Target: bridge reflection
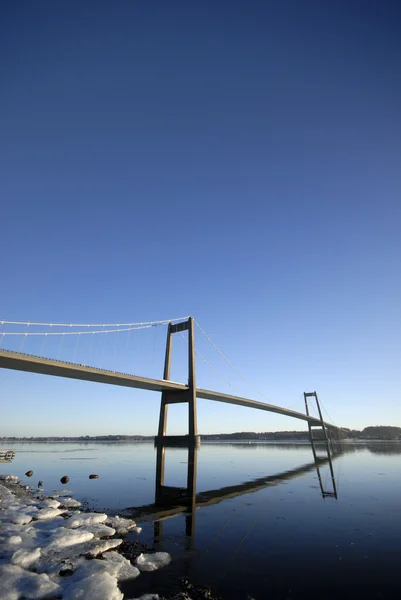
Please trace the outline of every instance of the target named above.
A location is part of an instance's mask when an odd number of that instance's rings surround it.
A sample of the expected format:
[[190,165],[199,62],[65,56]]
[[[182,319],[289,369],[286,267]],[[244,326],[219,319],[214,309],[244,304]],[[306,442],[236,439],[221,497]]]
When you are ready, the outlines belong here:
[[[273,475],[269,475],[234,485],[226,486],[219,489],[196,493],[196,483],[198,452],[198,447],[188,447],[187,478],[186,487],[169,486],[165,484],[166,447],[157,445],[155,492],[155,499],[154,503],[128,509],[124,512],[139,521],[150,519],[154,521],[154,533],[155,543],[159,541],[162,535],[163,525],[164,520],[179,514],[185,514],[185,533],[190,542],[189,548],[195,532],[195,524],[196,510],[201,507],[210,505],[245,494],[257,492],[268,487],[273,487],[284,481],[295,479],[307,473],[316,471],[321,494],[323,499],[331,497],[337,499],[337,490],[333,467],[333,461],[344,452],[341,445],[331,445],[331,452],[327,455],[324,447],[324,457],[319,456],[319,445],[315,446],[313,453],[313,461],[291,469]],[[330,475],[329,479],[322,476],[322,469],[328,467]]]

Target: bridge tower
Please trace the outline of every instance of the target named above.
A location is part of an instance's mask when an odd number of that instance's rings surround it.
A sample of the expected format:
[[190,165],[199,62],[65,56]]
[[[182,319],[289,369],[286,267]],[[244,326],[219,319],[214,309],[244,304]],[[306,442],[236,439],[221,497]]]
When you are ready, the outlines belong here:
[[[199,437],[197,433],[196,390],[195,356],[194,335],[194,319],[190,316],[187,321],[174,324],[169,322],[167,334],[165,359],[163,379],[168,381],[170,377],[173,333],[188,331],[188,389],[182,391],[170,390],[162,391],[158,433],[155,442],[157,446],[184,446],[199,445]],[[168,405],[176,403],[188,403],[188,435],[175,436],[166,435],[167,425],[167,421]]]
[[[310,417],[308,398],[314,398],[315,400],[320,420],[320,424],[310,425],[312,424],[308,421],[309,434],[313,456],[315,461],[319,482],[323,498],[328,497],[335,497],[337,500],[337,492],[334,473],[331,456],[331,438],[323,418],[318,397],[316,391],[312,392],[304,392],[304,397],[306,413]],[[319,465],[322,461],[322,458],[318,456],[316,442],[318,441],[313,434],[314,428],[321,428],[323,435],[320,441],[324,443],[329,464],[333,490],[331,491],[324,489],[321,476]]]

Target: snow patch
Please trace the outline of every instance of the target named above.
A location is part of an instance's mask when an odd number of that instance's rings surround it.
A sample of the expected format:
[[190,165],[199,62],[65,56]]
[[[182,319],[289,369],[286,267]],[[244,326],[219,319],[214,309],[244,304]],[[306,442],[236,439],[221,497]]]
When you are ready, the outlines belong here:
[[61,503],[59,501],[52,499],[49,498],[44,500],[41,505],[42,507],[51,508],[57,508],[59,507]]
[[26,513],[22,512],[18,512],[10,517],[11,522],[18,525],[24,525],[30,523],[32,520],[32,516]]
[[[126,519],[118,516],[108,517],[106,523],[108,525],[114,528],[118,535],[124,535],[128,533],[128,532],[136,527],[135,521],[130,519]],[[140,532],[142,528],[137,528]]]
[[8,542],[9,545],[16,545],[21,543],[22,541],[22,540],[21,536],[17,535],[13,535],[9,537]]
[[56,508],[52,508],[48,507],[50,508],[45,508],[40,510],[33,514],[33,518],[37,520],[43,520],[52,519],[55,517],[65,513],[67,511]]
[[[99,539],[119,534],[141,530],[133,520],[118,517],[109,517],[105,514],[76,512],[66,519],[61,516],[66,513],[68,508],[75,508],[81,504],[70,497],[59,497],[67,491],[56,493],[59,500],[52,498],[36,501],[29,499],[18,499],[0,483],[0,517],[1,521],[0,552],[2,558],[0,566],[1,600],[53,600],[61,597],[65,600],[123,600],[123,595],[118,587],[118,582],[136,579],[142,571],[154,571],[171,562],[170,554],[163,552],[139,555],[135,565],[115,551],[109,551],[123,543],[121,539]],[[144,594],[140,600],[158,600],[158,594]],[[59,576],[68,570],[72,574],[67,577]],[[105,553],[100,560],[95,558]]]
[[110,549],[114,548],[118,546],[122,543],[123,539],[112,539],[110,540],[94,540],[88,548],[87,552],[88,556],[95,557]]
[[36,548],[33,550],[19,549],[12,555],[11,562],[14,564],[26,569],[32,567],[36,563],[40,556],[41,552],[41,548]]
[[47,574],[38,574],[27,571],[16,565],[0,565],[0,572],[2,600],[18,600],[21,598],[29,598],[29,600],[44,600],[48,598],[52,598],[61,596],[61,590],[60,586],[50,580]]
[[78,508],[80,505],[81,507],[81,502],[78,501],[70,497],[68,497],[64,498],[60,497],[60,502],[58,503],[62,505],[61,506],[68,508]]
[[63,548],[90,541],[94,538],[94,534],[92,532],[84,530],[74,530],[68,529],[64,527],[60,527],[52,532],[51,533],[51,541],[48,546],[48,550],[49,549]]
[[137,567],[142,571],[154,571],[160,568],[169,564],[171,560],[171,556],[166,552],[157,552],[152,554],[146,554],[142,553],[137,557],[136,562]]
[[139,569],[131,564],[131,562],[121,555],[116,552],[112,551],[105,554],[103,562],[107,562],[109,565],[114,564],[117,568],[116,574],[118,581],[123,581],[137,578],[140,574]]
[[106,521],[108,517],[103,513],[78,513],[72,516],[66,520],[66,527],[72,528],[76,528],[80,527],[84,525],[90,525],[98,523],[102,523]]
[[[109,537],[115,535],[116,531],[115,529],[106,525],[102,523],[93,523],[95,524],[85,526],[85,531],[91,532],[96,538]],[[72,530],[75,531],[77,530]]]
[[65,590],[63,597],[64,600],[123,600],[123,595],[118,588],[116,579],[106,572],[95,576],[89,576],[78,581],[71,581]]

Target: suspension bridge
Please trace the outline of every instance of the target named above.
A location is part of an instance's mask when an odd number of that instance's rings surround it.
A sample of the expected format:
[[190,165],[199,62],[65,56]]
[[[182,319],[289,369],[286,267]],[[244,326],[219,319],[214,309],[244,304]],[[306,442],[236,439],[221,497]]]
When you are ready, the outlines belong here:
[[[167,332],[163,376],[161,380],[78,363],[27,353],[13,349],[0,349],[0,368],[99,383],[153,391],[161,393],[161,401],[158,431],[156,443],[163,445],[198,444],[196,399],[201,399],[241,406],[274,413],[303,421],[307,423],[312,438],[312,428],[321,428],[326,442],[339,428],[323,419],[316,392],[304,394],[306,413],[249,398],[197,387],[195,358],[196,354],[214,371],[226,381],[204,358],[195,348],[195,324],[208,341],[220,355],[245,381],[249,383],[215,345],[196,321],[191,316],[186,318],[140,323],[118,324],[85,324],[0,321],[5,331],[0,330],[0,343],[18,336],[23,340],[28,337],[79,336],[105,334],[128,332],[165,325]],[[171,371],[172,343],[173,335],[178,333],[187,340],[188,348],[188,379],[186,383],[172,381],[170,377]],[[188,435],[172,436],[167,435],[167,405],[183,403],[188,405]],[[312,416],[309,411],[308,400],[311,396],[315,398],[319,416]],[[44,331],[31,330],[37,327],[46,328]]]

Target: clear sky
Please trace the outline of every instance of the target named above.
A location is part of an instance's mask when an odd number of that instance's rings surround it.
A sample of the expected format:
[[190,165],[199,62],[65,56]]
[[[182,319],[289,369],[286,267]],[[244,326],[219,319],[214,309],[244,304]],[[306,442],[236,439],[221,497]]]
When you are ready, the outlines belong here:
[[[349,427],[385,424],[401,425],[401,278],[401,10],[398,2],[380,1],[190,2],[20,1],[5,0],[0,6],[1,188],[1,270],[0,319],[98,323],[131,322],[193,315],[221,350],[272,402],[302,410],[302,392],[316,389],[334,422]],[[158,394],[7,371],[0,372],[2,406],[1,435],[132,433],[155,433],[159,408]],[[104,348],[96,358],[103,366],[161,377],[164,333],[154,328],[103,342]],[[199,401],[200,432],[304,428],[302,422],[243,408]],[[264,400],[236,376],[197,332],[199,350],[239,392]],[[199,360],[198,385],[224,390],[231,389]],[[186,426],[183,410],[171,409],[170,433],[183,433]],[[182,359],[185,341],[176,341],[176,375],[185,381]],[[90,350],[83,341],[76,360],[87,363]],[[24,350],[38,353],[39,340],[28,340]],[[58,355],[70,358],[68,345]]]

